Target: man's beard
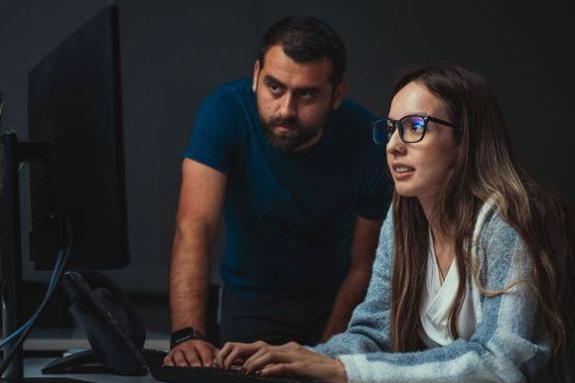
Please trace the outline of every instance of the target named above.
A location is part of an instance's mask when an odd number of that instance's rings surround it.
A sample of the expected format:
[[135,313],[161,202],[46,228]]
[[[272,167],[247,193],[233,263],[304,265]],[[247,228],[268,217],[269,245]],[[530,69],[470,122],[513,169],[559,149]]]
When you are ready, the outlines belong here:
[[[322,121],[320,125],[308,126],[303,125],[294,117],[285,118],[277,117],[272,117],[266,121],[260,116],[264,132],[271,145],[279,151],[285,153],[291,152],[311,140],[319,133],[322,128],[325,117]],[[288,130],[290,131],[279,134],[273,128],[280,126],[290,129]]]

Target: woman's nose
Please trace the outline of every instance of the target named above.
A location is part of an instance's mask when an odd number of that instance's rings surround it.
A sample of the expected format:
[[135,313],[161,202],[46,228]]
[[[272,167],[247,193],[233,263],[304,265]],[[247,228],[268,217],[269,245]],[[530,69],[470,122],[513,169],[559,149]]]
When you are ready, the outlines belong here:
[[390,154],[395,156],[405,154],[406,149],[405,144],[401,139],[399,133],[400,132],[396,129],[389,138],[386,147],[386,151]]

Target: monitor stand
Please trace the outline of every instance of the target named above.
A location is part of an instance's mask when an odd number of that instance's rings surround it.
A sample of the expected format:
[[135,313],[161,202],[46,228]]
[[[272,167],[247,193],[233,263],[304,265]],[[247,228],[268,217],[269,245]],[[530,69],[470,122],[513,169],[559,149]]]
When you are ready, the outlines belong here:
[[[0,278],[1,282],[2,332],[2,338],[13,332],[21,325],[20,315],[21,311],[20,300],[22,277],[22,266],[20,217],[19,180],[19,165],[25,162],[42,161],[47,157],[47,144],[23,143],[19,142],[15,133],[9,132],[0,134],[0,138],[4,151],[4,176],[2,181],[3,189],[3,196],[0,207],[0,249],[1,259]],[[0,378],[0,383],[22,383],[67,382],[71,383],[78,382],[86,382],[81,380],[57,377],[23,378],[22,349],[20,345],[13,359],[6,371]],[[3,348],[3,355],[7,355],[11,349],[11,344]]]

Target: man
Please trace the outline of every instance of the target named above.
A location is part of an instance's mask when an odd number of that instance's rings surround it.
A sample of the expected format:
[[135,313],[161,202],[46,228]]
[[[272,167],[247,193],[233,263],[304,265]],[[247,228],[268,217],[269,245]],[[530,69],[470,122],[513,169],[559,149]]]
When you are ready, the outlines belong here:
[[387,210],[389,193],[384,148],[372,144],[369,123],[374,118],[370,113],[343,98],[347,87],[343,78],[346,62],[345,45],[332,27],[317,18],[291,18],[280,20],[264,35],[259,57],[255,64],[252,81],[244,80],[223,85],[207,98],[199,110],[183,164],[183,174],[170,278],[170,302],[172,318],[172,349],[164,361],[168,365],[210,365],[217,349],[205,339],[205,312],[210,273],[210,254],[218,229],[220,212],[223,206],[227,236],[227,243],[220,270],[225,284],[221,308],[220,341],[250,342],[261,339],[276,345],[292,340],[312,345],[345,329],[353,309],[363,298],[371,273],[371,267],[382,218]]

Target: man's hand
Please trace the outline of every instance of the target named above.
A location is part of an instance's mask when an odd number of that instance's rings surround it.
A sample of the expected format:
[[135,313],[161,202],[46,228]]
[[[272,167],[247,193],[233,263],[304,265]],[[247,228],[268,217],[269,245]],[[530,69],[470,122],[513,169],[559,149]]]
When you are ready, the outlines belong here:
[[291,376],[306,377],[317,380],[336,383],[347,383],[346,370],[340,361],[314,352],[294,342],[291,342],[281,346],[272,346],[264,342],[256,342],[251,344],[233,343],[226,343],[216,357],[216,363],[221,367],[227,368],[239,360],[244,359],[242,370],[247,374],[256,374],[264,376]]
[[195,367],[206,367],[211,366],[218,351],[218,349],[210,343],[206,341],[197,339],[191,339],[174,346],[166,356],[163,361],[164,366]]

